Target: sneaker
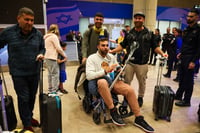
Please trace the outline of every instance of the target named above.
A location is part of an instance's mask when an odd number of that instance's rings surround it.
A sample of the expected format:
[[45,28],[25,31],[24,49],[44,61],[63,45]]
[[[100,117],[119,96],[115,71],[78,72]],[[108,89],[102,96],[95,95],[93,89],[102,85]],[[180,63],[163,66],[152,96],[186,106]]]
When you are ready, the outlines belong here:
[[52,93],[48,93],[49,98],[50,97],[54,97],[57,96],[57,93],[55,92],[50,92]]
[[143,104],[143,97],[138,97],[138,103],[141,108]]
[[118,126],[124,126],[125,124],[123,120],[119,114],[118,113],[117,108],[113,108],[115,109],[111,109],[110,112],[111,118],[113,123],[117,125]]
[[169,78],[170,78],[170,75],[168,74],[163,74],[164,77]]
[[62,96],[64,94],[60,91],[57,91],[56,94],[58,96]]
[[58,91],[56,92],[54,92],[48,93],[48,96],[53,97],[58,96],[62,96],[64,94],[62,92]]
[[62,92],[64,94],[68,94],[68,91],[64,89],[60,89],[59,87],[60,92]]
[[23,130],[28,130],[32,132],[34,132],[33,128],[31,127],[33,126],[28,126],[23,128],[25,129]]
[[145,121],[143,116],[140,116],[136,117],[134,124],[136,126],[142,129],[146,132],[154,132],[154,129]]
[[175,105],[181,107],[187,107],[191,106],[190,102],[186,102],[182,100],[183,101],[176,102]]
[[38,121],[36,119],[32,118],[31,121],[31,125],[34,127],[39,127],[40,125]]

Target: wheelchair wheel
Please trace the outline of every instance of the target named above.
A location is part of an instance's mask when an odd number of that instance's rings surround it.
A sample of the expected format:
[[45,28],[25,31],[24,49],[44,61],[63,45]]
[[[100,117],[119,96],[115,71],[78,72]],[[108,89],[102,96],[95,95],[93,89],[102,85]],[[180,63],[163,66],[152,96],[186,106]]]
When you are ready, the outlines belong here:
[[94,123],[98,125],[98,123],[99,125],[101,121],[100,117],[100,113],[96,112],[94,112],[93,115],[93,119]]
[[83,104],[83,108],[86,113],[90,113],[91,112],[91,108],[90,99],[89,98],[85,96],[83,99],[82,104]]
[[120,105],[119,110],[120,115],[127,115],[128,114],[128,110],[126,106],[121,106]]

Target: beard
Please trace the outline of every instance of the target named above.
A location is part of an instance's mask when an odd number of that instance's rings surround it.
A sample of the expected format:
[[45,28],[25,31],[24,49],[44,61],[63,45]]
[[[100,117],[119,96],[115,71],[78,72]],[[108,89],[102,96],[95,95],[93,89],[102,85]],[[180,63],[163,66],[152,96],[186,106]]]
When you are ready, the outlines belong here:
[[187,24],[191,24],[195,22],[191,20],[187,20]]
[[139,28],[143,26],[143,22],[134,22],[136,28]]
[[105,51],[99,50],[100,55],[105,56],[108,54],[108,50],[103,50]]

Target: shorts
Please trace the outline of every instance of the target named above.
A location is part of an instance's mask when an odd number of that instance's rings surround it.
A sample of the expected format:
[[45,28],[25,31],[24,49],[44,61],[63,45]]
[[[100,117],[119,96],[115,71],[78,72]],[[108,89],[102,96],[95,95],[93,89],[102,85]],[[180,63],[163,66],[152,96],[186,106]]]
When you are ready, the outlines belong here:
[[60,73],[60,77],[59,75],[60,81],[61,82],[63,82],[61,83],[65,82],[66,79],[67,81],[67,75],[65,70],[61,70]]

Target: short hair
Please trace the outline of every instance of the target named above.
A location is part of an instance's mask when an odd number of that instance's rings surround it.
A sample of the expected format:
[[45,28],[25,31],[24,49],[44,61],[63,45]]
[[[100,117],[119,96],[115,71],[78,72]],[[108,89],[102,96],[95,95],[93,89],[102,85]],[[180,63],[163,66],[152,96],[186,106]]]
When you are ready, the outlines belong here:
[[192,8],[189,12],[195,13],[195,14],[199,15],[199,13],[198,9],[194,8]]
[[62,47],[66,47],[67,45],[67,43],[65,42],[60,41],[60,46]]
[[125,25],[125,28],[130,27],[129,25]]
[[100,17],[104,18],[104,16],[101,12],[97,12],[95,15],[95,17]]
[[109,41],[109,39],[105,37],[101,37],[103,38],[99,38],[99,45],[100,43],[100,42]]
[[27,7],[22,7],[24,8],[20,8],[18,12],[18,16],[20,16],[24,14],[25,14],[29,15],[34,16],[34,14],[33,10]]

